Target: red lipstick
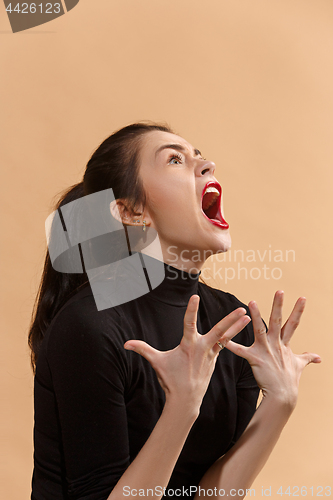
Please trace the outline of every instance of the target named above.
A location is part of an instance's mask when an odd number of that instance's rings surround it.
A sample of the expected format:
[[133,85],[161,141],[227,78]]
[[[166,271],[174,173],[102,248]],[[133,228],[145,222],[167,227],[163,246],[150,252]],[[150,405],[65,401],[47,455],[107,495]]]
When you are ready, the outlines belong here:
[[228,229],[230,225],[226,222],[221,213],[221,201],[222,189],[220,185],[217,181],[209,181],[205,186],[202,193],[201,200],[201,209],[204,216],[213,224],[223,229]]

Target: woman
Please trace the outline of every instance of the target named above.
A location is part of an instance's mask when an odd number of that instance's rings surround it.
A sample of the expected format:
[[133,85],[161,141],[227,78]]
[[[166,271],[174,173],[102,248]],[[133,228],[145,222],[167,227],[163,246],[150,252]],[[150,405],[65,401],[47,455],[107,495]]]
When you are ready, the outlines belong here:
[[[294,355],[288,345],[300,320],[305,304],[305,298],[299,298],[285,326],[281,324],[283,291],[276,292],[267,332],[255,301],[246,306],[233,296],[199,282],[200,271],[208,254],[227,251],[230,246],[229,228],[221,212],[221,188],[214,176],[215,164],[201,157],[201,153],[167,127],[154,124],[139,123],[123,128],[106,139],[92,155],[81,183],[71,188],[55,207],[64,212],[71,202],[111,188],[115,199],[109,205],[109,216],[127,231],[139,228],[141,240],[150,231],[157,230],[162,258],[143,250],[139,255],[147,269],[156,262],[164,267],[165,279],[157,286],[131,300],[97,311],[88,269],[82,274],[61,273],[53,269],[48,253],[35,314],[29,336],[35,379],[34,467],[32,499],[110,499],[139,496],[174,496],[198,498],[211,489],[214,497],[231,496],[242,498],[266,461],[296,404],[298,383],[302,370],[308,363],[321,361],[317,354]],[[256,411],[259,387],[264,397]]]

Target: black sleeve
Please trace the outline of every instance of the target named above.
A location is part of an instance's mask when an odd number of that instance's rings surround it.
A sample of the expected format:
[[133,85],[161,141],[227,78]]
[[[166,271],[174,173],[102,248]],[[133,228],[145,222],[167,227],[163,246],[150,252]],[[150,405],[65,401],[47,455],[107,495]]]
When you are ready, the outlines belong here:
[[47,355],[53,382],[61,431],[61,435],[69,499],[105,500],[129,464],[129,450],[126,411],[124,400],[127,373],[126,354],[119,329],[121,325],[116,325],[102,312],[89,308],[89,301],[82,300],[73,303],[60,314],[54,325],[49,339]]

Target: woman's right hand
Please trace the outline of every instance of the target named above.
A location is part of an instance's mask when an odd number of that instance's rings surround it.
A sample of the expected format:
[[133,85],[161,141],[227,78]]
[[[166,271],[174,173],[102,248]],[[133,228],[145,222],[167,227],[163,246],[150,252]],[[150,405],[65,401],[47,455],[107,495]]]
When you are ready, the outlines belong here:
[[160,384],[166,395],[166,401],[175,401],[181,404],[183,408],[187,407],[198,415],[202,400],[205,394],[215,367],[216,360],[221,348],[217,345],[217,341],[224,345],[245,327],[252,319],[246,315],[246,310],[241,307],[233,311],[219,322],[205,335],[199,334],[197,330],[197,315],[200,299],[198,295],[191,295],[184,318],[184,327],[183,336],[179,345],[174,349],[167,351],[158,351],[143,341],[137,340],[129,340],[124,345],[125,349],[135,351],[149,361],[156,373]]

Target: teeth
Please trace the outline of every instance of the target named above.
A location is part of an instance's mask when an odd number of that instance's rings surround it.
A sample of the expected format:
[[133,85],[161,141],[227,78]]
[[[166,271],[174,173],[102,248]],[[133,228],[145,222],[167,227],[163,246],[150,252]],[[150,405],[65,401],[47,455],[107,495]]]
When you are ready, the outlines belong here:
[[205,190],[204,194],[211,192],[217,193],[219,196],[219,191],[214,187],[209,187]]

